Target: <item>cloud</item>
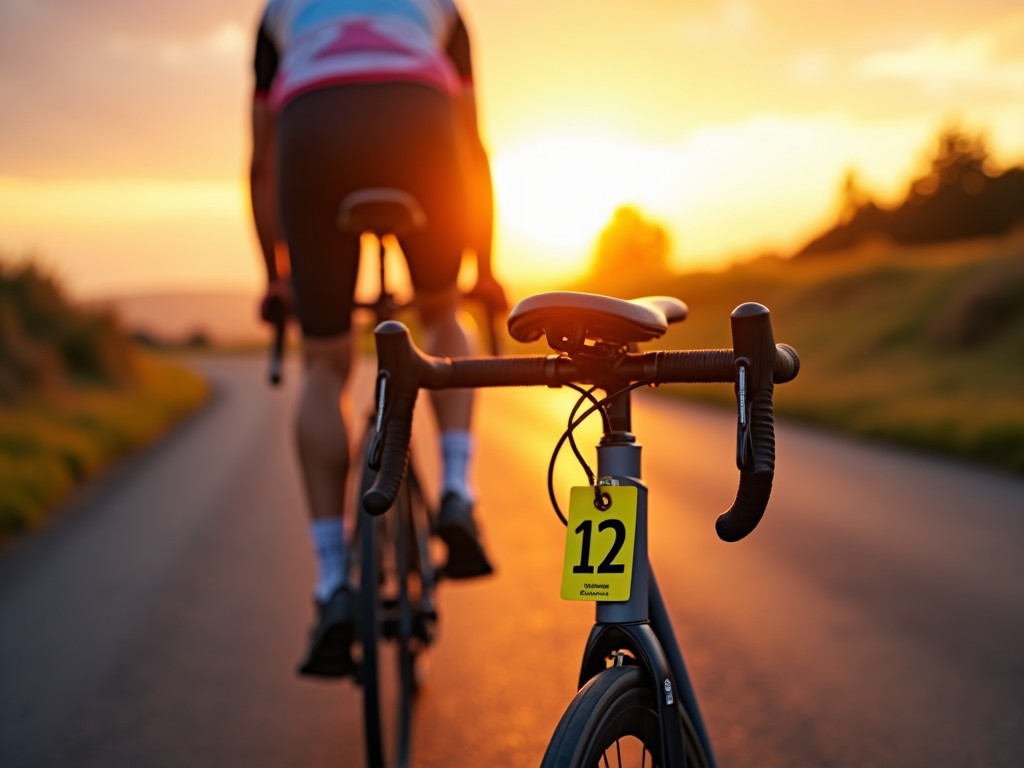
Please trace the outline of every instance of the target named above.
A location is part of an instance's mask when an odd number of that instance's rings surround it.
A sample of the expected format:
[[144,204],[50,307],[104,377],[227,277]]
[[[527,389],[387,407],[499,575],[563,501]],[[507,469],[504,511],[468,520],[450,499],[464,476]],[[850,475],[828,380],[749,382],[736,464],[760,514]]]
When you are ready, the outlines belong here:
[[825,83],[833,72],[834,68],[831,56],[820,51],[806,51],[796,55],[789,61],[788,70],[790,75],[795,81],[805,84],[818,84]]
[[227,61],[233,65],[245,55],[251,45],[248,32],[237,22],[226,22],[197,36],[187,37],[154,39],[132,35],[118,34],[107,37],[105,47],[108,53],[118,57],[144,59],[157,62],[165,66],[180,67],[195,63],[206,64],[216,59]]
[[696,44],[710,44],[724,39],[745,36],[753,31],[757,23],[757,13],[750,3],[739,0],[729,0],[718,3],[711,13],[689,16],[683,20],[683,31],[689,42]]
[[863,79],[900,80],[919,84],[935,95],[946,95],[954,91],[983,89],[1024,96],[1024,48],[1020,44],[1024,35],[1024,14],[1018,14],[993,27],[957,37],[933,37],[908,48],[875,52],[861,59],[855,67],[856,74]]
[[209,4],[188,1],[168,6],[110,0],[91,0],[88,5],[67,0],[0,0],[0,101],[10,119],[0,122],[0,171],[29,178],[92,177],[224,177],[236,175],[243,149],[242,133],[254,32],[253,9],[232,14],[229,1]]

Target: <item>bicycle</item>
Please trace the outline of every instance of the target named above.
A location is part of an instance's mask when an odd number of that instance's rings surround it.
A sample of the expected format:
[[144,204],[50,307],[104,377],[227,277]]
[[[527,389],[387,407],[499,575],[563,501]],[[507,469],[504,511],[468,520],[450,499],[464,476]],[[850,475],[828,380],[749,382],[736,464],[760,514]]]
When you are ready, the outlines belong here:
[[[435,515],[413,466],[396,489],[391,514],[370,516],[362,512],[361,497],[371,485],[380,456],[378,407],[370,408],[357,455],[364,463],[352,462],[353,482],[347,509],[359,511],[346,517],[353,523],[348,541],[350,582],[357,590],[356,640],[358,647],[356,683],[361,689],[367,764],[372,768],[409,765],[411,758],[413,706],[422,678],[417,663],[434,639],[438,617],[434,594],[442,574],[432,559],[430,540]],[[354,309],[369,314],[375,324],[393,319],[412,304],[400,302],[386,285],[386,241],[393,237],[399,246],[403,237],[426,225],[426,217],[415,198],[403,190],[388,188],[366,188],[347,195],[340,203],[337,224],[342,231],[356,236],[371,235],[378,245],[378,291],[374,301],[354,303]],[[276,324],[269,373],[271,383],[280,383],[284,328],[283,317]]]
[[[663,336],[669,324],[686,319],[687,305],[672,297],[651,297],[629,301],[591,294],[557,292],[534,295],[516,304],[507,320],[511,337],[529,343],[544,337],[555,354],[454,359],[433,358],[417,349],[403,324],[390,320],[377,326],[379,421],[383,430],[382,464],[373,484],[363,495],[364,507],[373,515],[389,509],[406,474],[413,408],[418,390],[456,387],[571,386],[581,395],[555,448],[548,474],[548,490],[557,514],[567,528],[562,597],[596,602],[596,618],[580,666],[579,689],[557,725],[543,759],[542,768],[622,764],[713,767],[715,763],[709,737],[665,605],[647,555],[647,488],[641,478],[640,447],[631,431],[631,392],[638,387],[668,383],[705,382],[733,383],[737,399],[737,464],[741,474],[735,502],[715,523],[719,537],[734,542],[748,535],[761,520],[770,496],[774,470],[773,386],[796,377],[800,361],[793,347],[775,343],[768,308],[752,302],[738,306],[731,315],[733,349],[638,352],[638,344]],[[568,518],[559,509],[552,481],[554,461],[566,440],[587,471],[589,484],[571,489]],[[592,414],[599,414],[603,429],[597,451],[597,473],[591,471],[572,437],[573,430]]]

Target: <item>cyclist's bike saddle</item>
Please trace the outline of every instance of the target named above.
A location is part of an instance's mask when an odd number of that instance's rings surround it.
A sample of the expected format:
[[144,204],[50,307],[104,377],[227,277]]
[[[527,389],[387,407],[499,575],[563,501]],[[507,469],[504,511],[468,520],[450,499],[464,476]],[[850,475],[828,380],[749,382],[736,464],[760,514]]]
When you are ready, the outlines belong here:
[[427,221],[427,217],[414,196],[400,189],[382,187],[361,189],[347,195],[341,202],[336,222],[339,228],[343,231],[357,234],[367,232],[379,235],[390,234],[400,238],[424,227]]
[[688,309],[685,303],[673,297],[655,296],[626,300],[586,293],[558,291],[534,295],[524,299],[515,305],[508,317],[508,328],[511,336],[519,342],[532,342],[544,335],[552,349],[564,352],[571,352],[581,349],[588,342],[622,345],[652,340],[664,335],[669,324],[681,321],[687,316]]

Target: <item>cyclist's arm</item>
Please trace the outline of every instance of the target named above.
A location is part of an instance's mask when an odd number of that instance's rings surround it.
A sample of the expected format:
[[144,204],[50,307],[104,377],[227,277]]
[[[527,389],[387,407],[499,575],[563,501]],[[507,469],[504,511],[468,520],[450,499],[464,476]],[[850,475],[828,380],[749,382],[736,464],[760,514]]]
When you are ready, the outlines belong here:
[[250,190],[252,210],[255,228],[266,271],[268,282],[276,280],[278,276],[275,254],[275,245],[278,239],[278,231],[276,211],[276,175],[274,165],[273,141],[274,119],[265,100],[255,99],[252,106],[252,159],[250,169]]
[[255,58],[255,86],[251,110],[252,153],[250,167],[250,197],[255,228],[266,271],[268,284],[276,281],[279,277],[275,251],[279,239],[279,229],[277,217],[277,184],[274,147],[275,137],[275,118],[267,99],[272,81],[276,73],[278,57],[276,48],[261,25],[257,40]]
[[456,108],[460,131],[460,142],[463,148],[466,166],[465,171],[470,211],[470,231],[467,246],[474,251],[477,267],[477,287],[472,291],[496,310],[503,311],[508,309],[504,291],[494,275],[492,261],[493,219],[493,187],[489,159],[480,135],[469,35],[463,21],[458,18],[446,51],[460,77],[462,87],[456,97]]

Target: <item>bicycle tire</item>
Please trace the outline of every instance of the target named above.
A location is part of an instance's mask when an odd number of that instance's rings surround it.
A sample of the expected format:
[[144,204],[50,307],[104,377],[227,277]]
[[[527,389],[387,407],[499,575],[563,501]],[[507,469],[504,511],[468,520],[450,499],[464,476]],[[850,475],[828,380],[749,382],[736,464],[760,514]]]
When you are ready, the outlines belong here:
[[379,627],[377,621],[378,586],[381,578],[379,548],[380,536],[377,519],[366,514],[362,509],[361,494],[371,484],[374,473],[366,466],[374,432],[371,424],[364,433],[358,455],[362,461],[349,500],[349,508],[353,513],[352,535],[349,542],[349,562],[350,584],[356,585],[356,632],[359,653],[356,682],[362,690],[365,762],[369,768],[383,768],[383,750],[379,714],[379,663],[378,659]]
[[[640,667],[627,665],[611,667],[600,672],[579,691],[564,713],[554,732],[542,762],[542,768],[590,768],[610,766],[665,766],[662,750],[658,711],[653,690],[646,673]],[[686,766],[702,764],[696,756],[702,753],[694,744],[685,744]]]
[[416,651],[413,646],[413,635],[415,623],[410,596],[410,570],[412,502],[410,489],[406,483],[401,490],[392,512],[395,574],[398,587],[393,606],[392,625],[388,629],[388,638],[392,639],[397,670],[397,689],[394,704],[394,764],[399,768],[406,768],[411,762],[412,718],[413,702],[416,694],[415,677]]
[[[416,691],[414,630],[415,624],[409,593],[410,562],[408,541],[411,502],[407,489],[403,489],[393,508],[383,515],[374,517],[359,510],[358,561],[359,595],[357,625],[361,653],[357,680],[363,691],[364,739],[367,765],[371,768],[405,767],[411,759],[412,702]],[[364,478],[360,488],[369,487],[369,478]]]

